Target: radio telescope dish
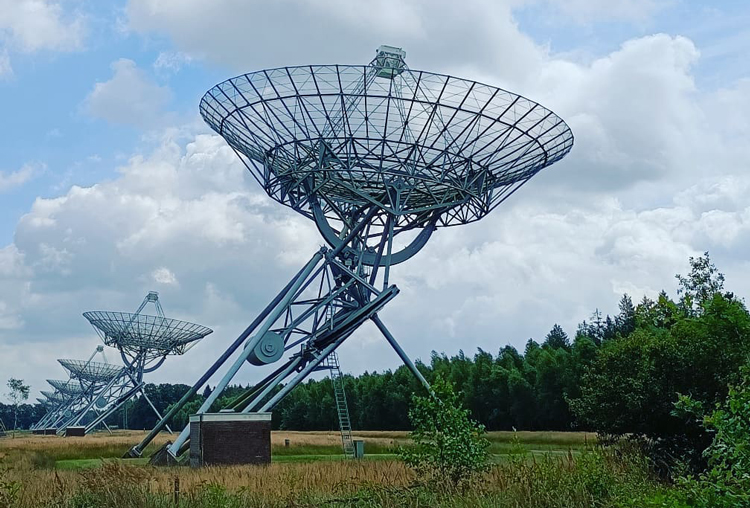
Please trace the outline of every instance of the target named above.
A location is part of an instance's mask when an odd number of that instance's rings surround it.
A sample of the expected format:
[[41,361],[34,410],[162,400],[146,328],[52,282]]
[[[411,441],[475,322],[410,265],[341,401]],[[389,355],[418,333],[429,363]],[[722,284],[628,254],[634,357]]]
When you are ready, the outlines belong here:
[[56,402],[60,402],[63,400],[62,399],[59,395],[49,391],[41,390],[40,393],[50,401]]
[[403,59],[404,51],[385,47],[391,61],[378,57],[368,65],[321,65],[275,68],[237,76],[217,85],[206,93],[199,107],[204,120],[229,143],[270,197],[316,221],[328,243],[337,246],[336,236],[357,216],[356,211],[373,207],[396,218],[396,233],[407,229],[465,224],[482,218],[539,171],[564,157],[573,146],[573,134],[565,122],[552,111],[518,94],[478,82],[430,72],[408,69]]
[[106,345],[126,350],[135,351],[145,348],[164,354],[182,354],[187,350],[187,346],[203,338],[213,331],[209,328],[189,322],[155,316],[105,311],[91,311],[83,314],[99,331]]
[[[266,193],[274,200],[313,220],[329,247],[322,247],[203,375],[144,440],[127,454],[136,458],[171,417],[237,352],[241,351],[197,413],[206,413],[245,362],[257,365],[280,363],[277,369],[225,408],[228,412],[269,412],[295,387],[319,368],[332,353],[366,321],[372,321],[408,368],[428,390],[430,386],[379,317],[378,313],[400,290],[390,283],[390,268],[415,256],[439,227],[470,223],[486,216],[538,172],[562,159],[573,148],[573,134],[565,122],[549,109],[518,94],[472,80],[408,68],[403,49],[382,45],[367,65],[308,65],[261,70],[231,78],[210,89],[200,101],[200,113],[209,126],[228,143]],[[187,427],[167,450],[175,459],[185,447],[190,435]]]
[[69,396],[77,396],[83,393],[84,389],[80,383],[60,380],[52,380],[48,379],[47,382],[59,392],[64,395]]
[[96,383],[107,382],[120,375],[123,371],[123,367],[106,363],[81,360],[59,359],[58,362],[70,373],[71,377],[78,379]]
[[[150,359],[168,355],[183,354],[196,343],[212,332],[210,328],[200,325],[175,319],[166,318],[158,301],[158,294],[152,292],[146,298],[140,309],[135,313],[104,311],[95,311],[85,312],[84,316],[95,328],[105,344],[117,348],[126,354],[133,356],[142,355],[144,350],[149,351],[148,355]],[[154,302],[157,310],[157,316],[140,314],[146,302]]]

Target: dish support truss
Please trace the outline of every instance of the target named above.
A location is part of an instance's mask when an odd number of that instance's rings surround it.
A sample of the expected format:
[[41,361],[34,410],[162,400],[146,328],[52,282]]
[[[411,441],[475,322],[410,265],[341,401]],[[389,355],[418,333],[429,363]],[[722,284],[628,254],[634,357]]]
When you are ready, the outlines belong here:
[[[320,366],[322,362],[363,324],[368,321],[373,322],[409,369],[428,390],[430,386],[379,317],[378,312],[399,293],[398,287],[387,283],[393,236],[392,228],[380,228],[378,234],[380,238],[375,254],[379,261],[370,265],[363,261],[374,253],[366,247],[369,227],[379,209],[374,207],[362,214],[362,220],[334,247],[322,247],[276,296],[248,327],[155,427],[143,441],[129,450],[125,457],[139,457],[145,448],[194,394],[240,350],[238,355],[226,370],[216,387],[196,413],[206,413],[246,362],[260,366],[280,361],[280,366],[223,410],[246,413],[272,411],[283,398]],[[176,461],[188,446],[190,429],[188,425],[165,451]],[[284,382],[283,388],[275,391]]]
[[[131,367],[121,367],[118,373],[106,381],[88,381],[86,391],[74,404],[76,410],[66,411],[67,418],[60,419],[55,426],[59,435],[63,435],[66,427],[84,425],[86,435],[101,425],[110,430],[104,421],[129,400],[140,393],[149,405],[158,419],[163,418],[147,395],[144,389],[145,382],[137,377],[138,373]],[[87,383],[86,379],[81,379],[82,384]],[[171,433],[171,429],[167,426],[167,430]]]
[[[82,386],[80,392],[70,396],[59,392],[55,395],[61,399],[53,402],[53,407],[38,424],[37,428],[53,427],[58,429],[57,434],[63,434],[68,426],[84,425],[86,435],[102,425],[109,430],[104,421],[129,401],[140,394],[154,412],[158,421],[163,418],[146,393],[143,375],[159,368],[170,354],[181,354],[189,348],[190,344],[180,342],[176,339],[171,339],[167,348],[162,342],[144,340],[113,344],[119,348],[125,366],[112,372],[110,364],[92,362],[94,355],[104,352],[101,344],[86,362],[59,360],[71,375],[71,383]],[[122,316],[127,316],[126,328],[133,328],[131,335],[139,335],[136,325],[142,325],[143,318],[155,321],[150,330],[156,329],[161,336],[170,332],[185,335],[183,328],[196,325],[166,318],[156,292],[149,292],[134,314],[110,313],[85,313],[93,324],[99,321],[101,315],[114,315],[118,325],[123,329]],[[158,314],[155,318],[140,314],[150,302]],[[196,343],[195,330],[190,327],[190,343]],[[201,326],[199,332],[206,334],[211,331]],[[102,330],[95,324],[95,329],[102,335]],[[168,425],[165,430],[172,432]],[[161,323],[160,327],[154,326]]]

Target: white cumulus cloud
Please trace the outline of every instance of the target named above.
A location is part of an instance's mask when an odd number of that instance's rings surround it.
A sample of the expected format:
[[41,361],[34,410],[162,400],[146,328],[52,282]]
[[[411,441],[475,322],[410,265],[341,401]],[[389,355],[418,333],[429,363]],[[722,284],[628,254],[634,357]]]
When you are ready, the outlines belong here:
[[87,33],[86,17],[78,12],[68,12],[64,7],[64,3],[56,0],[0,0],[0,79],[7,78],[13,75],[10,55],[10,51],[33,53],[41,51],[52,51],[67,52],[81,49]]
[[121,59],[110,64],[114,75],[107,81],[96,83],[93,89],[86,98],[83,105],[86,112],[92,116],[103,119],[112,123],[130,125],[141,127],[151,127],[164,124],[166,120],[165,115],[165,109],[172,98],[172,94],[168,87],[160,86],[149,78],[145,71],[139,68],[134,61],[127,59]]
[[161,267],[154,270],[151,274],[151,276],[155,282],[162,284],[171,285],[177,285],[178,283],[177,279],[174,273],[165,267]]
[[44,166],[37,164],[26,164],[21,169],[10,172],[6,172],[0,171],[0,193],[2,193],[23,185],[44,170]]
[[[127,11],[131,28],[145,34],[158,33],[173,39],[175,50],[244,71],[271,65],[328,61],[365,62],[381,42],[406,46],[413,67],[454,72],[519,91],[558,112],[573,128],[577,143],[565,161],[542,172],[492,215],[475,224],[437,231],[421,253],[392,271],[391,279],[402,292],[381,314],[409,354],[427,359],[430,351],[493,350],[510,343],[520,348],[529,337],[541,338],[556,321],[570,332],[598,306],[611,313],[624,290],[636,298],[675,288],[674,274],[688,269],[687,257],[708,250],[727,277],[729,290],[750,295],[750,272],[745,254],[750,246],[750,175],[747,82],[729,83],[718,91],[701,90],[693,76],[701,52],[689,38],[660,34],[628,40],[615,50],[582,63],[553,54],[518,29],[509,3],[485,1],[352,4],[335,0],[318,3],[288,3],[180,0],[130,0]],[[13,244],[0,250],[0,294],[6,323],[23,323],[20,329],[0,333],[0,371],[19,371],[7,350],[26,341],[42,345],[49,354],[63,345],[91,343],[97,339],[79,313],[94,307],[116,310],[134,309],[149,290],[158,289],[167,315],[209,325],[217,331],[184,357],[171,360],[150,379],[189,382],[241,331],[323,241],[311,222],[267,198],[222,139],[186,129],[167,129],[153,148],[133,155],[111,180],[86,187],[75,186],[59,198],[38,199],[17,226]],[[122,59],[113,66],[113,79],[97,85],[86,104],[92,114],[117,122],[143,125],[128,108],[143,112],[145,98],[162,97],[148,109],[163,111],[169,96],[133,63]],[[394,366],[398,360],[371,327],[363,327],[342,349],[344,369],[356,371]],[[247,30],[247,19],[257,20],[255,30]],[[258,379],[247,368],[244,380]]]

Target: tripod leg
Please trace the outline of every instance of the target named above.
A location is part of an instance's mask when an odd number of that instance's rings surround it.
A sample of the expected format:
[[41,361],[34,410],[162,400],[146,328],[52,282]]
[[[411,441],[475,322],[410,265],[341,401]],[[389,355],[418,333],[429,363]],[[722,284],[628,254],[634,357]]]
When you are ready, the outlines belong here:
[[[141,388],[141,393],[149,405],[156,415],[159,420],[158,421],[162,420],[163,418],[159,412],[146,394],[145,389]],[[169,425],[166,425],[166,427],[167,431],[171,434],[173,433]]]
[[411,371],[414,375],[423,385],[427,389],[429,393],[432,393],[432,389],[427,381],[411,360],[406,354],[393,336],[384,324],[377,314],[374,314],[371,318],[383,335],[399,356],[403,362]]

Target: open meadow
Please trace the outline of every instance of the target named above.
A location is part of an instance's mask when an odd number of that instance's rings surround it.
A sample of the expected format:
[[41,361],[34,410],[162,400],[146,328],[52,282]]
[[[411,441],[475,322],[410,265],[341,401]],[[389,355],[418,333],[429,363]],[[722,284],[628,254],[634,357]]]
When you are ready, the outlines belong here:
[[[479,486],[462,494],[441,494],[433,489],[419,489],[420,478],[397,459],[395,453],[398,446],[409,444],[406,432],[361,432],[354,435],[366,441],[366,460],[354,461],[341,460],[340,435],[336,432],[274,432],[272,438],[273,462],[270,466],[243,466],[191,469],[187,467],[157,468],[149,466],[146,459],[120,460],[121,455],[142,437],[143,433],[121,431],[111,435],[102,433],[80,438],[21,435],[0,439],[0,508],[63,507],[180,507],[383,506],[507,506],[520,507],[563,506],[568,507],[619,506],[617,499],[634,497],[639,490],[649,491],[657,488],[643,464],[616,454],[595,451],[595,438],[592,434],[544,432],[489,433],[495,464]],[[163,444],[171,436],[162,434],[145,455]]]

